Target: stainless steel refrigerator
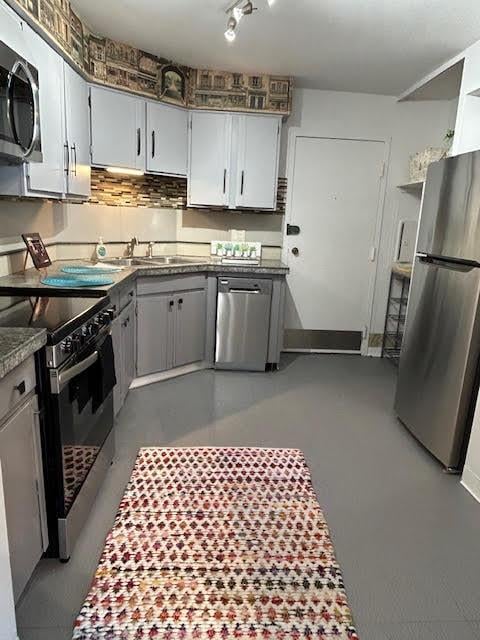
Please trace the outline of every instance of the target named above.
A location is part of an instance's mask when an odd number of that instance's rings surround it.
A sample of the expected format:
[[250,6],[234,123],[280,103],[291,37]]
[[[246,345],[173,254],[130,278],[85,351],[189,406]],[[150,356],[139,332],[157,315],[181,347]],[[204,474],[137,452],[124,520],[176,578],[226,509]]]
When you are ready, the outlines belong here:
[[448,470],[453,472],[461,470],[470,433],[473,410],[478,388],[478,367],[480,348],[480,151],[443,160],[430,166],[425,187],[405,330],[400,362],[395,408],[399,418],[414,435]]

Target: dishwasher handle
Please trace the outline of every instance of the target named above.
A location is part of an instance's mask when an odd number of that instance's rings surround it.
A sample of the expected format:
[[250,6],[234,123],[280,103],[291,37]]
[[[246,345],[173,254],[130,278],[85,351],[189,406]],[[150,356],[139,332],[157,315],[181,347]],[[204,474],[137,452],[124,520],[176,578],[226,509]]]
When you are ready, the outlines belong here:
[[259,289],[246,289],[236,288],[232,288],[228,290],[229,293],[238,294],[261,294],[261,290]]

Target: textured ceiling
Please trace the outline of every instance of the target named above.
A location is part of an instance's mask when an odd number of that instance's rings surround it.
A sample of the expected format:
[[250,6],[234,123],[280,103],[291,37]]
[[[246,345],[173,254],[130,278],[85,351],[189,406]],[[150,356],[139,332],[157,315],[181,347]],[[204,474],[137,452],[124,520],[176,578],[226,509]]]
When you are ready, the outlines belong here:
[[480,38],[480,2],[473,0],[279,0],[270,9],[266,0],[256,0],[258,11],[241,22],[236,41],[230,45],[224,38],[226,4],[220,0],[72,0],[72,4],[93,30],[98,33],[190,66],[293,75],[297,86],[395,95],[400,93],[436,66]]

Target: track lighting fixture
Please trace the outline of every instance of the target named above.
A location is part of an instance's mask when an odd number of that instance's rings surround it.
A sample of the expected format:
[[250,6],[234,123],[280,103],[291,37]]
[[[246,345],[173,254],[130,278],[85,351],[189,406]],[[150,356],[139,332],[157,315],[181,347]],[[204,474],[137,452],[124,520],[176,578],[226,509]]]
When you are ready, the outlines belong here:
[[[236,30],[241,20],[244,16],[252,15],[256,8],[251,0],[238,0],[226,10],[227,15],[229,16],[227,24],[227,29],[224,35],[228,42],[233,42],[236,37]],[[270,7],[274,4],[276,0],[267,0],[267,2]]]
[[235,40],[236,36],[236,31],[235,31],[238,23],[236,19],[232,15],[229,19],[227,25],[227,30],[226,30],[224,35],[228,42],[232,42]]

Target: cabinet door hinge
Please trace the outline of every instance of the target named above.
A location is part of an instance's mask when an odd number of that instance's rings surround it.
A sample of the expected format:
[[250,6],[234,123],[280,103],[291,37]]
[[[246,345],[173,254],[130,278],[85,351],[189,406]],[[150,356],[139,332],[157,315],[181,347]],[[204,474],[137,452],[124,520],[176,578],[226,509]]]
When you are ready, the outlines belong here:
[[365,340],[367,339],[369,334],[369,330],[367,326],[365,325],[363,332],[363,339]]
[[88,105],[90,109],[92,106],[91,93],[89,93],[88,98]]
[[386,163],[387,162],[383,161],[380,168],[380,178],[383,178],[385,176],[386,168]]
[[376,247],[372,247],[370,251],[370,260],[371,262],[375,262],[376,258],[377,251]]

